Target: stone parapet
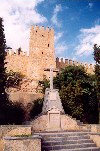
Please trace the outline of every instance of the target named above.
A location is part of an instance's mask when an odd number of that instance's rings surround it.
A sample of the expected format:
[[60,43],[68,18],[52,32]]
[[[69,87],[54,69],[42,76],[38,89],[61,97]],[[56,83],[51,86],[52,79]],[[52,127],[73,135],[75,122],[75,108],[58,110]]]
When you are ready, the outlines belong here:
[[7,49],[6,51],[6,55],[10,57],[10,56],[14,55],[17,56],[18,54],[19,58],[21,56],[28,56],[28,52],[20,51],[11,49]]
[[93,74],[94,72],[94,66],[95,65],[86,63],[82,63],[75,61],[74,61],[70,59],[58,58],[57,56],[56,61],[56,68],[58,68],[60,70],[66,67],[67,66],[71,65],[75,66],[79,66],[80,65],[84,66],[85,69],[87,73],[89,73]]
[[2,137],[7,136],[13,136],[19,134],[27,135],[31,135],[31,125],[0,125],[0,139],[2,139]]
[[4,137],[4,151],[29,151],[27,150],[32,151],[41,151],[41,137],[38,135],[35,135],[31,136],[25,136],[27,137],[23,136],[25,137],[22,136],[18,137],[20,136],[16,137],[9,137],[11,136],[7,137]]

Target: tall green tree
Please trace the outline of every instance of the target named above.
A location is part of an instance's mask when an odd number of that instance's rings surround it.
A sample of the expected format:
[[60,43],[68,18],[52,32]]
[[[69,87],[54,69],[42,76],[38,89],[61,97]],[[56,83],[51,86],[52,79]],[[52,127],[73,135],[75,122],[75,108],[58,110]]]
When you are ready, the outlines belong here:
[[[94,59],[96,63],[95,68],[96,84],[97,92],[98,107],[99,109],[99,115],[100,113],[100,46],[96,46],[98,45],[96,43],[94,46]],[[100,122],[100,114],[99,116],[99,124]]]
[[6,92],[7,80],[7,76],[6,72],[5,63],[6,51],[5,53],[6,46],[6,42],[4,32],[3,20],[4,19],[0,18],[0,125],[3,124],[21,124],[24,120],[24,110],[21,104],[17,103],[11,103],[13,102],[9,101],[8,96]]
[[6,87],[6,81],[7,79],[6,74],[5,70],[6,72],[5,63],[5,57],[6,53],[5,52],[6,46],[6,42],[4,32],[3,20],[4,19],[0,18],[0,124],[2,120],[3,121],[7,119],[5,119],[6,117],[6,111],[5,107],[6,107],[8,103],[8,99],[7,95],[5,91]]
[[7,96],[5,91],[6,85],[6,78],[7,80],[5,69],[6,71],[5,67],[5,63],[4,60],[5,62],[5,57],[6,53],[5,52],[6,46],[6,42],[4,33],[4,29],[3,22],[2,18],[0,18],[0,103],[7,101]]
[[94,46],[94,60],[97,62],[95,63],[100,65],[100,47],[99,45],[98,47],[96,43]]
[[98,123],[98,107],[96,91],[95,84],[95,77],[92,75],[88,75],[85,71],[84,67],[80,66],[68,66],[59,73],[55,79],[54,77],[54,82],[55,88],[58,88],[60,93],[60,97],[62,101],[63,106],[66,114],[68,114],[75,118],[80,120],[84,122],[85,123]]

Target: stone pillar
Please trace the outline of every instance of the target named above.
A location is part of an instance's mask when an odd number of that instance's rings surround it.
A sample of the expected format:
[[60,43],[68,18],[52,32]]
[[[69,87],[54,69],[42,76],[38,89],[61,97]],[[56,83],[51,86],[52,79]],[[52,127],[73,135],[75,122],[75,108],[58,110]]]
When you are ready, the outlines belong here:
[[24,137],[22,136],[18,137],[14,137],[8,136],[10,137],[4,137],[4,143],[5,147],[4,145],[4,151],[41,151],[41,137],[37,135],[33,135],[35,136],[29,136]]

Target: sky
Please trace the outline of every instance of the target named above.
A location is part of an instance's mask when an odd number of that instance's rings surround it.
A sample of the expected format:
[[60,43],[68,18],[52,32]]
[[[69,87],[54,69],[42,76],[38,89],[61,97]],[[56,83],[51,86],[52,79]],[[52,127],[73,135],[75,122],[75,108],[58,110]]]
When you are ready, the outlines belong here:
[[4,24],[4,28],[7,46],[12,47],[14,50],[19,48],[20,46],[24,51],[28,51],[29,47],[29,39],[30,27],[33,25],[37,25],[47,27],[54,28],[55,34],[55,51],[56,57],[61,57],[87,63],[94,63],[93,54],[93,48],[94,44],[98,44],[100,47],[100,0],[0,0],[0,17],[2,17],[4,21],[3,24]]

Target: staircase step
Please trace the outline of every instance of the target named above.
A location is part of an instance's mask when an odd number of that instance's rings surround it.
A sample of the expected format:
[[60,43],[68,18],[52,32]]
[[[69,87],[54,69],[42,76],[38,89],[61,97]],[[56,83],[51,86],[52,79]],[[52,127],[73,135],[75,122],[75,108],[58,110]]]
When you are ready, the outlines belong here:
[[87,136],[75,136],[61,137],[47,137],[49,136],[43,137],[43,140],[52,141],[57,141],[70,140],[75,140],[86,139],[90,139],[90,137],[86,135]]
[[65,145],[61,145],[47,146],[43,146],[42,145],[43,149],[48,150],[55,150],[68,149],[82,148],[95,147],[97,146],[93,143],[86,143],[88,144],[84,143],[86,144],[73,144]]
[[65,131],[61,132],[61,131],[59,132],[46,132],[35,133],[33,134],[37,134],[41,136],[42,138],[42,151],[100,151],[100,148],[96,146],[97,145],[93,142],[94,141],[90,139],[89,132],[83,131],[85,132],[81,131]]
[[[60,151],[100,151],[100,148],[98,147],[93,147],[89,148],[85,148],[79,149],[81,148],[69,149],[61,149]],[[51,150],[41,150],[44,151],[53,151]],[[54,151],[58,151],[59,150],[52,150]]]
[[52,145],[58,145],[71,144],[76,144],[89,143],[93,143],[93,141],[91,140],[84,139],[86,140],[74,140],[68,141],[70,140],[65,141],[67,140],[61,141],[42,141],[42,144],[46,146],[49,145],[47,146]]
[[47,135],[50,136],[48,135],[53,136],[58,135],[56,136],[61,135],[81,135],[88,134],[90,132],[82,131],[62,131],[64,132],[58,131],[60,132],[42,132],[38,133],[38,132],[33,133],[35,136],[35,134],[38,135]]

